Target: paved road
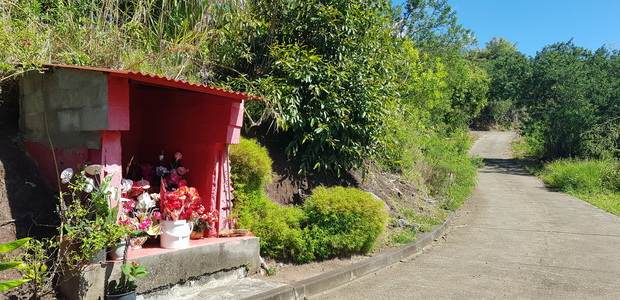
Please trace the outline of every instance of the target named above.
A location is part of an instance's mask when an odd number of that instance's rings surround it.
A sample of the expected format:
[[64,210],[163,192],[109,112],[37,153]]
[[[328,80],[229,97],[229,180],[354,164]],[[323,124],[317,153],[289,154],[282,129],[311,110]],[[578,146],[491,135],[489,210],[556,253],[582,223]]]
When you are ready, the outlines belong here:
[[505,153],[514,133],[489,132],[484,133],[472,149],[472,153],[482,156],[487,165],[479,170],[479,185],[472,196],[461,209],[448,234],[446,239],[438,242],[419,256],[412,258],[333,290],[309,299],[620,299],[620,218],[605,212],[569,195],[548,191],[538,179],[529,175],[513,164]]

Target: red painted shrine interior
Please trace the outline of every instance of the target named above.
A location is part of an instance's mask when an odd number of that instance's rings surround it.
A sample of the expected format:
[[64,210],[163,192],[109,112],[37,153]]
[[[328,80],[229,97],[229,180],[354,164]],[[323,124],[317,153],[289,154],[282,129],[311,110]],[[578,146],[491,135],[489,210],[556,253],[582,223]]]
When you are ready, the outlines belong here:
[[[238,144],[243,115],[243,101],[253,96],[136,72],[69,66],[50,65],[49,75],[66,69],[72,72],[96,72],[107,79],[107,99],[103,99],[107,106],[107,110],[102,117],[107,120],[99,131],[101,135],[101,149],[55,147],[55,154],[61,168],[82,166],[87,163],[99,163],[111,170],[119,169],[125,177],[126,167],[131,160],[138,164],[157,164],[159,155],[163,153],[167,164],[173,160],[175,152],[180,152],[184,156],[180,163],[190,171],[184,177],[190,186],[197,188],[207,210],[219,210],[220,220],[215,230],[234,228],[227,218],[231,208],[230,178],[228,171],[228,144]],[[55,168],[50,160],[51,150],[48,144],[33,140],[26,142],[26,147],[47,177],[52,186],[58,176]],[[112,182],[120,184],[120,176]],[[60,132],[59,134],[81,134],[78,132],[70,133]],[[78,109],[91,110],[87,105]],[[48,109],[48,113],[59,113]]]

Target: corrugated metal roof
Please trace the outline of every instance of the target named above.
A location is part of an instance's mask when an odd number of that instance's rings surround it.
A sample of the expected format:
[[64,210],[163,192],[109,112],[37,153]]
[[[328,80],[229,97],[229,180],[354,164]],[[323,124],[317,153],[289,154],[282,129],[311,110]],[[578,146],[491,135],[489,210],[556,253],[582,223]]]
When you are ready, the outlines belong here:
[[127,70],[118,70],[110,69],[67,65],[49,64],[43,64],[47,67],[58,68],[66,68],[101,72],[118,77],[131,79],[134,81],[156,85],[194,91],[196,92],[222,96],[235,99],[244,100],[250,99],[267,100],[264,98],[242,93],[222,89],[200,84],[196,84],[180,80],[177,80],[165,77]]

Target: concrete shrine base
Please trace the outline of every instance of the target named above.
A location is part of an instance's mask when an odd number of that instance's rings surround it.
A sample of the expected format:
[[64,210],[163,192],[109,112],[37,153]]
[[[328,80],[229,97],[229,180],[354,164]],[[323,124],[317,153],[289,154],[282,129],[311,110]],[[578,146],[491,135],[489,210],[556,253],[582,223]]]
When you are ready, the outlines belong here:
[[[149,273],[146,277],[137,280],[138,293],[146,296],[151,293],[171,288],[176,285],[191,282],[205,283],[222,278],[240,278],[257,273],[260,264],[259,249],[259,237],[232,237],[230,238],[208,238],[190,241],[190,247],[186,249],[164,249],[156,245],[146,245],[141,249],[129,251],[128,261],[134,261],[144,266]],[[66,299],[99,299],[104,300],[108,290],[115,287],[121,276],[120,267],[122,262],[118,260],[87,266],[81,274],[73,277],[61,286],[61,291]]]

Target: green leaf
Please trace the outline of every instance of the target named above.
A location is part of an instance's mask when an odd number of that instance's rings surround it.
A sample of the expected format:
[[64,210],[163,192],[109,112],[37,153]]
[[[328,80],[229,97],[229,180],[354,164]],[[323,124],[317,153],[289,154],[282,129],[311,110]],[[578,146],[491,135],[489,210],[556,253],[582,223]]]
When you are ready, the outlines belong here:
[[22,279],[20,280],[14,280],[10,281],[0,282],[0,291],[4,291],[15,288],[31,280],[23,279]]
[[14,250],[18,248],[30,240],[32,238],[24,238],[22,239],[16,240],[8,243],[2,244],[0,246],[0,253],[8,252]]
[[17,267],[18,266],[24,262],[18,261],[11,261],[13,262],[8,262],[0,263],[0,271],[1,271]]

